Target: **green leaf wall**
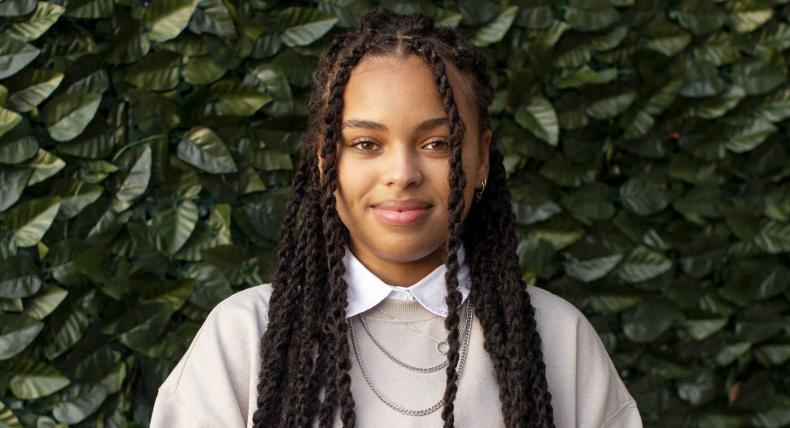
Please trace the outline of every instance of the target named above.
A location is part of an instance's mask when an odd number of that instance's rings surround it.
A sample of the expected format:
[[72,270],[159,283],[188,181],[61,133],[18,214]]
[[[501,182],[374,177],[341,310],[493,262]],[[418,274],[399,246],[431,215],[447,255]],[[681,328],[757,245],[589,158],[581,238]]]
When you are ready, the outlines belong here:
[[364,11],[375,6],[397,13],[424,12],[443,24],[459,27],[487,56],[497,97],[490,109],[508,172],[519,229],[519,254],[526,280],[563,296],[584,310],[595,326],[650,427],[790,427],[790,159],[788,155],[790,7],[785,0],[567,0],[422,2],[345,0],[291,3],[260,0],[76,0],[64,1],[5,0],[0,3],[0,427],[108,427],[147,426],[156,389],[186,348],[212,306],[235,291],[268,281],[292,168],[306,121],[306,96],[315,62],[333,34],[351,27]]

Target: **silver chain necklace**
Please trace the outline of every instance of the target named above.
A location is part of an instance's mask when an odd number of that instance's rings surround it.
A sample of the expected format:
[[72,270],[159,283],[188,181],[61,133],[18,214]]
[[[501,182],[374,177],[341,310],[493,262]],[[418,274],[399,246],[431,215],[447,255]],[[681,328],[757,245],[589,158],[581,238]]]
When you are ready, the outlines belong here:
[[[407,409],[399,405],[384,397],[375,387],[369,377],[360,357],[351,321],[351,319],[346,320],[348,326],[356,359],[359,365],[365,381],[374,393],[385,405],[402,414],[409,416],[424,416],[430,414],[443,407],[445,403],[443,398],[433,405],[427,408],[418,410],[411,409]],[[471,327],[471,322],[474,315],[474,308],[469,302],[465,324],[465,336],[460,351],[459,361],[456,370],[458,377],[458,382],[460,382],[463,372],[465,361],[467,355],[470,337]]]
[[[392,319],[401,323],[405,323],[407,328],[411,330],[419,333],[428,337],[437,342],[437,351],[441,354],[445,356],[449,348],[449,346],[446,340],[439,339],[427,333],[417,329],[412,326],[410,322],[405,321],[395,317],[387,312],[382,308],[380,311],[388,317]],[[365,322],[364,317],[360,313],[360,319],[364,326]]]
[[[383,346],[377,339],[370,330],[363,316],[359,314],[360,322],[367,335],[376,346],[380,350],[390,359],[399,365],[409,370],[420,373],[431,373],[445,368],[450,362],[446,359],[436,365],[428,367],[419,367],[409,364],[398,358],[390,351]],[[440,340],[427,333],[414,329],[410,324],[406,324],[409,328],[425,335],[437,342],[437,349],[441,354],[446,355],[447,350],[442,351],[441,344],[447,344],[446,340]],[[467,318],[463,330],[463,336],[468,335],[471,324]],[[394,320],[404,322],[387,313],[382,310],[383,313]]]

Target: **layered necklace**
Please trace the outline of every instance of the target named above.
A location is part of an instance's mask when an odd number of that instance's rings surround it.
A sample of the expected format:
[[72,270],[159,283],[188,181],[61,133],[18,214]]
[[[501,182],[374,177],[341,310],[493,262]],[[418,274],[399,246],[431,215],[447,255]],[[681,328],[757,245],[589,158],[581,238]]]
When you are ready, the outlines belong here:
[[[387,398],[374,386],[359,354],[358,348],[351,319],[347,320],[355,356],[366,382],[376,396],[386,405],[402,414],[410,416],[424,416],[432,413],[444,406],[444,398],[440,400],[430,407],[422,409],[408,409]],[[389,359],[404,368],[417,373],[431,373],[445,368],[450,363],[446,360],[430,367],[419,367],[405,362],[394,355],[390,350],[386,349],[370,330],[361,314],[360,321],[365,332],[378,349]],[[474,316],[474,309],[469,300],[467,299],[463,332],[461,337],[462,343],[458,364],[456,368],[458,375],[458,382],[461,379],[467,354],[471,332],[472,321]],[[419,331],[407,324],[409,328],[430,337],[437,342],[437,351],[445,356],[449,347],[446,341],[438,339],[424,332]],[[389,317],[398,321],[402,321],[383,311]]]

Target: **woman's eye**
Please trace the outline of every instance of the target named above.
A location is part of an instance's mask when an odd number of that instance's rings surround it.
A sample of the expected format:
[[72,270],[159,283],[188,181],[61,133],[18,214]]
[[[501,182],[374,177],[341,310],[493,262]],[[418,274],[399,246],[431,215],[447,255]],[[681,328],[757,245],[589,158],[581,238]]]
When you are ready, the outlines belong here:
[[377,145],[375,142],[368,140],[361,140],[351,145],[351,147],[358,149],[362,151],[372,151],[376,149]]
[[445,140],[434,140],[423,146],[432,150],[441,151],[443,151],[449,149],[449,141]]

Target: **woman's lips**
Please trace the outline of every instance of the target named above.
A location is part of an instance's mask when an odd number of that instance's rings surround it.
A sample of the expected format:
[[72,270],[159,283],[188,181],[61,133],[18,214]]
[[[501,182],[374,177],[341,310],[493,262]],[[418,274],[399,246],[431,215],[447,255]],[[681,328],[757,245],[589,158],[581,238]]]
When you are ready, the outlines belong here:
[[430,207],[424,208],[418,208],[401,210],[387,209],[377,206],[372,208],[376,215],[383,220],[388,223],[396,225],[407,225],[415,223],[426,217],[427,217]]

